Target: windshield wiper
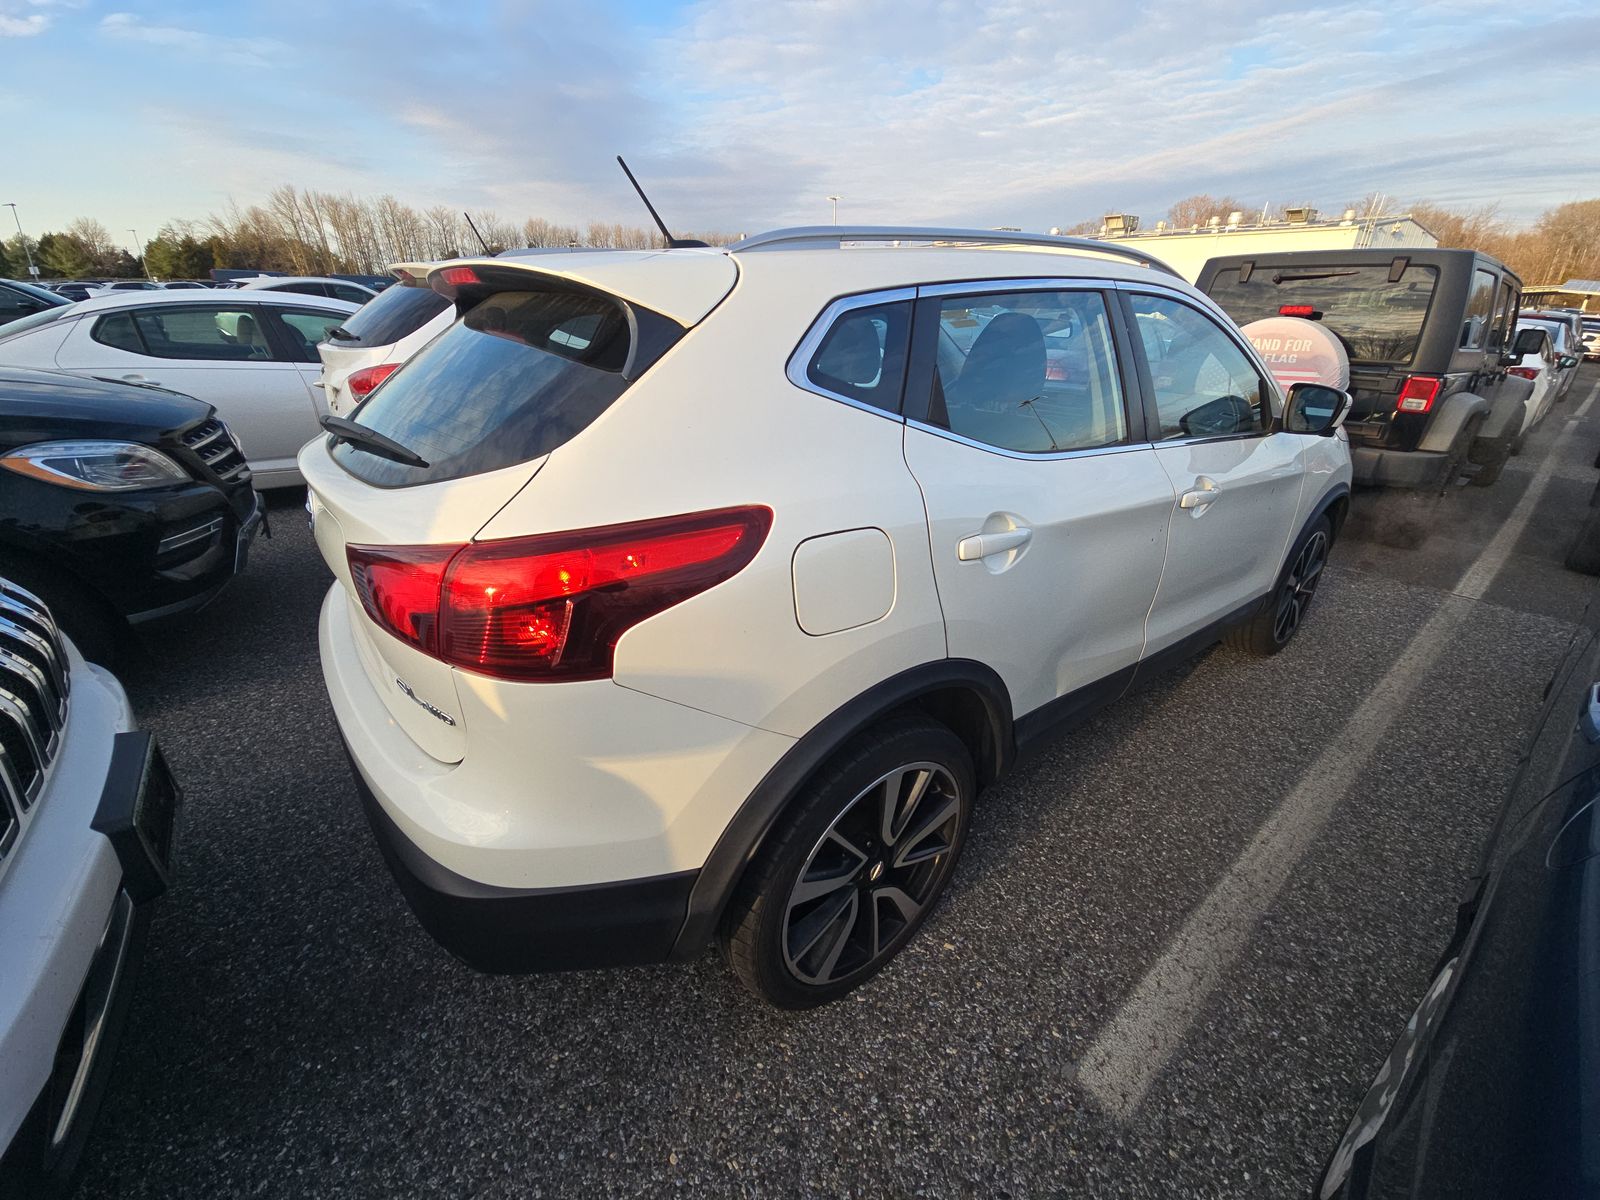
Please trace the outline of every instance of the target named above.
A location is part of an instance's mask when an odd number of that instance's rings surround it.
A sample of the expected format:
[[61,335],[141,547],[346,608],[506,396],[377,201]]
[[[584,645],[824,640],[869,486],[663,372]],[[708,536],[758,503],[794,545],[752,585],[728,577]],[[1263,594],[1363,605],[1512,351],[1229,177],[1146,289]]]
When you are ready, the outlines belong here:
[[360,340],[358,335],[351,334],[341,326],[335,326],[327,331],[327,336],[336,340],[345,341],[353,341]]
[[406,446],[370,428],[331,414],[320,417],[320,425],[336,439],[379,457],[417,468],[427,468],[430,464]]

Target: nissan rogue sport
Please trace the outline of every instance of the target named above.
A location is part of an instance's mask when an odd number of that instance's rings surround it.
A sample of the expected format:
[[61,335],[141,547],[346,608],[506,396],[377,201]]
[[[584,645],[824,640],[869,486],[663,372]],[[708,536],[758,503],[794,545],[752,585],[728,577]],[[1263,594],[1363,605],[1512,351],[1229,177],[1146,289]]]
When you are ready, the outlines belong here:
[[1216,305],[1159,264],[1118,246],[1033,235],[827,227],[762,234],[729,247],[454,261],[428,275],[461,317],[301,453],[316,541],[336,576],[319,618],[324,676],[372,826],[393,873],[426,929],[468,964],[498,972],[685,959],[718,938],[741,981],[772,1004],[799,1009],[834,999],[865,981],[909,941],[950,879],[982,790],[1037,741],[1224,636],[1260,654],[1281,650],[1302,623],[1346,508],[1351,475],[1341,390],[1302,383],[1283,396],[1249,343]]

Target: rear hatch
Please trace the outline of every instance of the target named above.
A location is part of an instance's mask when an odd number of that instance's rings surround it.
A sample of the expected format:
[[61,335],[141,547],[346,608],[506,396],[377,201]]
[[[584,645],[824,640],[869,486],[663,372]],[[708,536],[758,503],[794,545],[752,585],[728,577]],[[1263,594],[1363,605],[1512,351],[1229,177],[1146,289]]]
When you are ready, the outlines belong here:
[[372,388],[356,391],[350,387],[350,377],[357,372],[399,362],[396,345],[450,308],[450,301],[426,285],[426,275],[433,263],[397,263],[389,269],[398,281],[361,307],[316,347],[323,366],[321,380],[328,409],[336,415],[347,415]]
[[[465,719],[456,691],[456,669],[438,657],[432,644],[439,578],[454,549],[469,543],[562,445],[577,436],[731,289],[737,272],[728,256],[720,256],[721,270],[691,269],[700,278],[686,286],[683,272],[662,267],[677,280],[658,297],[673,316],[630,302],[584,278],[586,267],[573,256],[559,273],[500,263],[450,264],[460,286],[449,285],[464,316],[386,379],[354,413],[355,422],[412,451],[425,465],[396,461],[350,441],[315,440],[300,455],[318,547],[342,586],[358,657],[389,714],[423,751],[441,762],[460,762],[466,749]],[[372,563],[409,557],[420,565],[400,587],[390,586],[407,569]],[[650,279],[630,277],[615,280],[635,295],[650,295]],[[595,487],[615,486],[615,480],[596,479]]]
[[1325,263],[1310,261],[1274,264],[1271,259],[1219,270],[1206,287],[1211,297],[1240,325],[1293,310],[1287,315],[1312,316],[1341,339],[1350,360],[1353,406],[1345,426],[1353,439],[1382,441],[1395,411],[1398,394],[1415,358],[1438,280],[1437,268],[1408,262],[1398,271],[1393,264],[1339,262],[1335,255]]

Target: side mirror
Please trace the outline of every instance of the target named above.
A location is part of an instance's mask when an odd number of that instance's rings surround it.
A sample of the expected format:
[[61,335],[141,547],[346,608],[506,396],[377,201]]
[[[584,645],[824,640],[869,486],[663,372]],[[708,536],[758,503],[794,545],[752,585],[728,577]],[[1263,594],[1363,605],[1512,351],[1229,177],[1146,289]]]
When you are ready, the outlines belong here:
[[1575,356],[1569,355],[1563,355],[1559,360],[1559,366],[1563,369],[1569,369],[1578,365],[1580,360]]
[[1290,386],[1281,428],[1284,432],[1322,436],[1332,436],[1342,423],[1353,405],[1353,398],[1348,392],[1330,386],[1313,383],[1297,383]]
[[1541,352],[1544,344],[1548,339],[1548,333],[1541,329],[1527,328],[1517,332],[1509,357],[1519,358],[1527,354],[1537,354]]

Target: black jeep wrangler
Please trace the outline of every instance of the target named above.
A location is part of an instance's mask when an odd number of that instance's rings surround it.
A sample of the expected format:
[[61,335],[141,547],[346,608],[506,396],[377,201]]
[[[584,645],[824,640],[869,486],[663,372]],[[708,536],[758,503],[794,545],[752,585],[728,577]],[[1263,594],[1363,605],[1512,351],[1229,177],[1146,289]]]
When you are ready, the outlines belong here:
[[1472,483],[1484,487],[1496,481],[1522,430],[1533,384],[1506,372],[1522,352],[1537,350],[1538,331],[1526,330],[1527,345],[1513,344],[1522,281],[1495,258],[1470,250],[1405,248],[1289,252],[1218,257],[1206,263],[1196,284],[1241,324],[1285,314],[1318,320],[1341,340],[1349,357],[1353,406],[1347,421],[1356,484],[1435,490],[1447,488],[1467,469]]

